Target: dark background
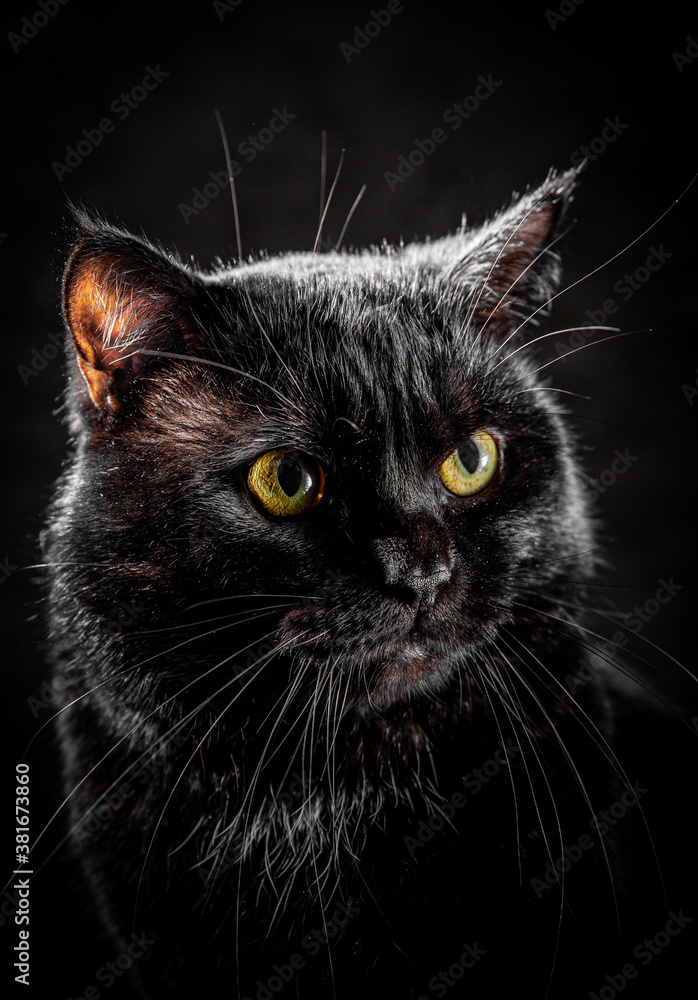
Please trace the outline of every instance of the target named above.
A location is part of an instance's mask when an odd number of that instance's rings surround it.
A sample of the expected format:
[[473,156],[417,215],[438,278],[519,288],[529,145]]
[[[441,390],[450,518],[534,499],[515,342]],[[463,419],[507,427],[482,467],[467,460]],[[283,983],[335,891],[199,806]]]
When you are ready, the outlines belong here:
[[[2,235],[2,366],[5,443],[2,527],[3,696],[14,746],[6,758],[7,774],[56,706],[41,703],[44,677],[37,541],[44,506],[60,469],[66,434],[54,413],[62,388],[62,363],[49,339],[61,330],[58,286],[69,242],[67,201],[83,202],[204,264],[235,255],[235,226],[227,189],[186,222],[181,211],[226,163],[213,109],[221,109],[233,155],[244,167],[237,179],[243,252],[311,249],[318,227],[322,129],[328,132],[328,187],[343,147],[347,153],[324,233],[336,239],[361,185],[368,185],[344,242],[356,245],[440,235],[458,226],[463,212],[475,222],[505,204],[513,192],[542,181],[551,165],[564,170],[581,147],[602,134],[607,117],[628,126],[586,167],[574,206],[575,223],[562,248],[569,291],[558,298],[550,329],[580,325],[610,297],[620,306],[608,322],[631,335],[585,349],[554,368],[555,384],[590,398],[567,397],[586,441],[588,469],[594,478],[611,467],[616,448],[637,458],[597,502],[606,526],[609,593],[620,616],[653,597],[663,579],[682,588],[644,627],[633,648],[663,671],[679,671],[668,656],[694,669],[695,424],[698,414],[681,387],[697,383],[695,233],[698,183],[683,195],[696,170],[695,137],[698,58],[679,67],[674,53],[698,52],[698,21],[684,4],[655,6],[650,17],[633,5],[563,2],[568,15],[551,24],[545,6],[460,5],[458,14],[441,2],[407,1],[382,30],[348,60],[341,47],[372,19],[371,5],[285,5],[245,0],[227,11],[208,3],[91,5],[70,0],[14,52],[10,39],[41,9],[37,2],[6,5],[0,48],[5,73]],[[58,868],[32,885],[34,996],[78,997],[98,966],[93,933],[68,880]],[[32,828],[35,835],[59,799],[50,724],[25,753],[34,773]],[[383,176],[439,125],[448,139],[392,193]],[[443,124],[443,112],[474,93],[480,75],[502,82],[457,132]],[[107,116],[115,127],[60,183],[52,167]],[[295,117],[251,163],[234,151],[283,108]],[[653,246],[672,255],[626,303],[612,286],[644,264]],[[168,75],[123,121],[109,105],[141,83],[149,65]],[[9,983],[13,933],[3,936],[0,977]],[[12,833],[12,780],[7,776],[0,798]],[[690,697],[676,689],[686,718],[694,711]],[[669,975],[672,958],[659,957]]]

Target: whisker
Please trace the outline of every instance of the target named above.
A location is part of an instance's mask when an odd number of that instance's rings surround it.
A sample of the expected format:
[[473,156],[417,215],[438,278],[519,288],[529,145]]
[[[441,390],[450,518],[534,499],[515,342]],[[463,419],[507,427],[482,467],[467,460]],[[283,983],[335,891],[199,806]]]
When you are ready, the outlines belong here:
[[304,397],[304,390],[295,374],[283,358],[267,333],[256,309],[249,291],[245,288],[244,293],[245,300],[256,321],[260,332],[288,375],[292,384],[296,389],[301,399]]
[[[542,822],[537,807],[535,792],[525,760],[522,747],[506,701],[511,700],[510,692],[491,656],[490,664],[499,683],[497,689],[501,703],[509,719],[529,781],[529,785],[534,801],[544,841],[550,857],[550,851]],[[551,967],[548,985],[548,989],[553,977],[561,933],[564,901],[565,875],[563,870],[560,883],[561,889],[555,947],[551,960]],[[540,769],[543,774],[553,806],[557,823],[560,848],[564,855],[564,846],[561,825],[553,793],[547,778],[545,769],[538,756],[534,751]],[[517,824],[517,846],[520,884],[522,880],[522,870],[520,846],[520,832]],[[527,728],[518,710],[514,708],[514,716],[519,722],[530,741]],[[508,767],[511,775],[511,765],[507,757]],[[506,692],[506,700],[502,695],[502,691]],[[550,859],[554,869],[554,860]],[[543,714],[547,719],[547,712]],[[508,662],[509,658],[503,657]]]
[[[592,330],[613,332],[618,333],[620,328],[607,326],[578,326],[557,330],[542,334],[531,340],[519,345],[498,361],[488,372],[489,375],[512,357],[521,351],[532,347],[541,341],[553,336],[557,336],[568,333],[582,331],[586,332]],[[562,355],[563,358],[568,355]]]
[[[505,759],[514,802],[515,823],[518,867],[519,871],[519,884],[522,884],[523,876],[521,853],[521,834],[518,798],[515,781],[509,756],[505,751]],[[497,694],[500,703],[510,725],[512,732],[516,739],[516,731],[510,711],[501,692],[497,687],[493,687],[493,691]],[[493,701],[489,701],[498,732],[503,746],[505,741],[501,724]],[[485,685],[485,681],[481,671],[477,667],[483,689]]]
[[326,170],[327,160],[327,132],[322,129],[321,136],[321,170],[320,193],[319,220],[318,225],[320,230],[322,226],[325,203]]
[[644,330],[622,331],[603,338],[600,340],[591,341],[573,349],[548,361],[532,371],[528,372],[523,376],[507,384],[506,389],[510,389],[514,386],[553,365],[570,356],[588,348],[597,347],[612,340],[641,333],[652,332],[649,328]]
[[322,236],[322,232],[326,216],[336,187],[344,160],[345,149],[342,149],[338,166],[333,183],[330,190],[321,218],[313,249],[313,253],[317,252],[318,247]]
[[[595,609],[582,607],[582,610],[588,610],[616,626],[621,626],[630,636],[634,636],[645,642],[658,652],[665,656],[695,683],[698,679],[687,667],[645,636],[640,636],[630,628],[612,619]],[[543,612],[539,609],[517,602],[517,606],[539,613],[543,613],[547,618],[573,627],[588,634],[604,643],[612,641],[584,626],[579,623],[563,619],[549,612]],[[650,693],[658,697],[657,692],[631,673],[625,674]],[[646,665],[651,666],[658,672],[664,676],[669,676],[662,671],[656,665],[634,653],[633,656]],[[580,608],[580,606],[560,598],[554,598],[558,603],[567,604],[572,607]],[[612,661],[615,667],[622,672],[620,665],[616,662]],[[671,710],[680,718],[668,703],[664,705]],[[595,650],[596,654],[600,655],[599,651]]]
[[[247,611],[232,612],[204,619],[200,619],[194,622],[158,628],[145,628],[124,637],[125,639],[136,638],[145,635],[154,635],[183,630],[218,621],[230,620],[230,625],[242,624],[269,616],[273,611],[284,607],[288,607],[290,602],[286,602],[282,604],[269,605],[255,610],[253,614],[242,617]],[[181,613],[191,610],[191,608],[184,609]],[[210,602],[201,602],[205,604]]]
[[350,210],[341,232],[338,240],[335,246],[335,252],[339,251],[345,234],[355,211],[365,192],[368,185],[364,184],[356,198]]
[[251,593],[224,595],[220,597],[194,602],[186,606],[180,613],[199,607],[214,603],[230,600],[241,600],[252,598],[288,598],[290,604],[292,601],[309,600],[315,600],[319,601],[323,599],[316,595],[294,594],[277,594],[261,592],[257,593]]
[[[526,714],[520,702],[518,710],[513,704],[514,691],[508,687],[501,677],[495,663],[491,659],[490,666],[492,673],[489,678],[485,676],[486,683],[493,683],[493,678],[497,677],[500,696],[504,692],[509,702],[509,706],[518,721],[531,749],[547,787],[555,817],[561,846],[562,846],[562,829],[555,799],[546,770],[536,748],[535,743],[524,720]],[[519,746],[522,762],[528,778],[534,807],[538,820],[541,833],[550,861],[554,865],[554,858],[548,840],[546,829],[539,807],[532,778],[525,755],[519,739],[518,731],[515,730],[515,737]],[[498,649],[499,655],[504,658],[514,672],[516,672],[505,655]]]
[[[608,741],[597,724],[574,696],[562,683],[531,649],[509,632],[511,640],[516,641],[521,648],[564,694],[570,700],[582,717],[577,716],[576,720],[588,734],[627,790],[633,795],[648,836],[662,886],[664,882],[659,859],[649,823],[642,806],[634,795],[634,787],[625,769]],[[602,845],[612,886],[617,919],[620,924],[620,912],[612,877],[610,863],[602,838]],[[564,743],[556,727],[554,732],[576,778],[578,774],[576,766]],[[578,781],[586,802],[593,815],[595,815],[580,775]],[[526,667],[525,658],[519,654],[519,662]],[[529,667],[535,678],[539,679],[535,669]]]
[[[489,281],[505,251],[518,232],[536,210],[543,204],[545,197],[540,197],[526,212],[507,237],[492,263],[489,271],[481,283],[480,290],[476,298],[467,312],[465,320],[466,325],[470,323],[476,311],[483,293],[487,287]],[[503,292],[478,331],[473,346],[478,344],[486,327],[506,297],[531,268],[546,254],[550,252],[555,243],[562,239],[565,234],[560,234],[550,245],[545,247],[538,252],[533,259],[517,276],[507,289]],[[508,342],[509,337],[505,340],[504,345]]]
[[[190,681],[163,702],[158,705],[123,735],[78,782],[49,819],[34,841],[35,846],[39,843],[50,826],[68,802],[89,777],[93,774],[116,749],[127,740],[154,715],[159,712],[169,703],[178,698],[187,690],[222,666],[259,642],[258,640],[240,649]],[[147,747],[92,805],[85,815],[89,815],[109,792],[118,784],[129,770],[161,743],[168,738],[195,715],[199,710],[198,706],[176,724],[174,730],[169,730],[156,740],[154,744]],[[253,663],[228,681],[224,687],[234,683],[257,664]],[[41,867],[44,866],[74,831],[74,826]]]
[[295,402],[282,394],[278,389],[260,377],[225,363],[216,361],[198,356],[183,354],[176,352],[139,348],[135,353],[151,356],[164,357],[176,360],[189,361],[223,369],[233,374],[239,375],[256,382],[268,389],[284,403],[304,416],[303,412]]
[[[173,797],[177,787],[184,776],[189,765],[195,757],[211,733],[218,725],[220,721],[255,679],[261,674],[258,670],[243,686],[225,706],[201,738],[196,747],[184,765],[169,794],[163,806],[159,817],[156,823],[145,855],[136,893],[136,905],[145,874],[145,869],[159,829],[168,806]],[[261,662],[266,660],[265,666],[267,666],[273,657],[283,650],[284,643],[258,658],[251,666],[256,666]],[[210,702],[211,696],[201,705],[197,706],[194,714],[198,714],[204,706]],[[216,697],[231,683],[242,675],[227,682],[216,693]],[[184,720],[181,721],[175,729],[179,728]]]
[[558,392],[562,394],[566,394],[572,396],[585,400],[591,400],[593,397],[581,394],[573,391],[551,386],[536,386],[521,390],[516,394],[520,394],[524,392]]
[[[57,719],[70,708],[109,684],[117,683],[127,674],[131,673],[147,663],[159,657],[166,656],[187,644],[209,636],[223,629],[246,623],[269,615],[263,614],[255,614],[248,617],[191,637],[178,644],[122,669],[118,674],[114,674],[100,681],[73,698],[49,717],[33,735],[26,746],[25,755],[36,739],[40,736],[41,732]],[[196,622],[189,625],[177,626],[155,630],[141,630],[134,636],[148,634],[159,634],[182,628],[189,628],[208,622]]]
[[612,262],[621,256],[629,249],[637,243],[663,219],[687,193],[698,178],[696,173],[680,194],[659,216],[634,239],[626,245],[619,251],[604,262],[578,279],[552,295],[532,313],[505,339],[497,350],[501,348],[518,333],[522,326],[533,318],[540,312],[548,307],[558,298],[608,266]]
[[240,224],[236,192],[234,175],[225,127],[219,110],[215,108],[215,112],[224,148],[227,169],[230,185],[231,194],[236,232],[238,255],[238,260],[242,262],[243,254],[241,240]]

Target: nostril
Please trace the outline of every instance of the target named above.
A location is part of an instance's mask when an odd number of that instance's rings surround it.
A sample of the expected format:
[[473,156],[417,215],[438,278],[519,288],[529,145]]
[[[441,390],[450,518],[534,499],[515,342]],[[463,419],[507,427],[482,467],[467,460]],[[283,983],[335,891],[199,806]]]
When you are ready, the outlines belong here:
[[375,569],[379,575],[380,583],[407,605],[427,606],[433,604],[441,587],[451,579],[452,571],[451,562],[447,552],[447,545],[438,545],[428,532],[422,531],[411,545],[403,538],[374,539],[371,546]]
[[439,586],[450,578],[451,573],[450,569],[447,565],[442,563],[435,567],[433,571],[429,573],[414,573],[412,578],[427,586]]
[[416,594],[421,604],[428,605],[433,603],[440,587],[450,579],[451,573],[449,568],[444,564],[440,564],[433,572],[426,574],[413,572],[404,581],[405,585]]

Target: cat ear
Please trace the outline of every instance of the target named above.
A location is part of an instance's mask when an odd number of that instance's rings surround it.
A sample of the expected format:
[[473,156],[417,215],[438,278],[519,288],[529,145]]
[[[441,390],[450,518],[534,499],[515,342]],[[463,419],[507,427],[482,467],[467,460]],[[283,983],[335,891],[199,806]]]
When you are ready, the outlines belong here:
[[455,235],[425,245],[426,259],[421,260],[435,284],[434,290],[441,302],[445,301],[463,319],[467,318],[478,330],[486,328],[489,333],[508,334],[513,326],[543,311],[560,283],[560,269],[556,244],[564,229],[564,218],[579,171],[571,170],[560,175],[552,171],[540,187],[515,199],[510,206],[489,222],[474,231],[462,230]]
[[190,273],[181,264],[158,249],[131,235],[96,221],[83,213],[77,213],[80,226],[78,240],[65,270],[63,286],[63,314],[75,348],[77,363],[86,383],[92,403],[100,410],[111,413],[122,409],[133,382],[154,360],[154,356],[142,352],[162,350],[192,352],[197,338],[191,312],[196,286]]

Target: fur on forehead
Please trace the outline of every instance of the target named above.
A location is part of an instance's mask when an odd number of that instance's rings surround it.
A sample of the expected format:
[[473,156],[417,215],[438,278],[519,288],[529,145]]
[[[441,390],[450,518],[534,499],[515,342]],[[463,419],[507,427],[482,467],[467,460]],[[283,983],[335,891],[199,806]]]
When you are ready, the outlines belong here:
[[279,340],[285,350],[317,352],[320,344],[333,345],[330,355],[339,361],[349,338],[365,381],[390,372],[426,389],[425,371],[415,360],[418,355],[434,358],[441,351],[454,353],[465,337],[467,347],[509,337],[546,307],[560,276],[555,248],[577,173],[571,171],[561,175],[552,172],[541,186],[517,199],[489,223],[429,242],[349,252],[291,254],[251,261],[205,273],[135,236],[79,213],[80,232],[64,279],[64,313],[93,409],[110,418],[125,408],[159,356],[193,354],[206,350],[241,353],[252,364],[275,354],[283,369]]
[[431,328],[438,317],[460,333],[466,327],[477,331],[489,325],[492,336],[498,327],[542,313],[559,282],[560,270],[555,245],[562,232],[566,212],[578,172],[573,170],[561,175],[552,172],[541,186],[512,199],[512,204],[480,227],[468,228],[463,225],[456,233],[438,239],[398,246],[384,245],[354,252],[295,253],[249,262],[241,267],[231,266],[204,276],[205,283],[246,290],[261,302],[268,296],[278,296],[295,306],[315,302],[318,314],[350,315],[356,324],[389,328],[415,319],[423,310]]

